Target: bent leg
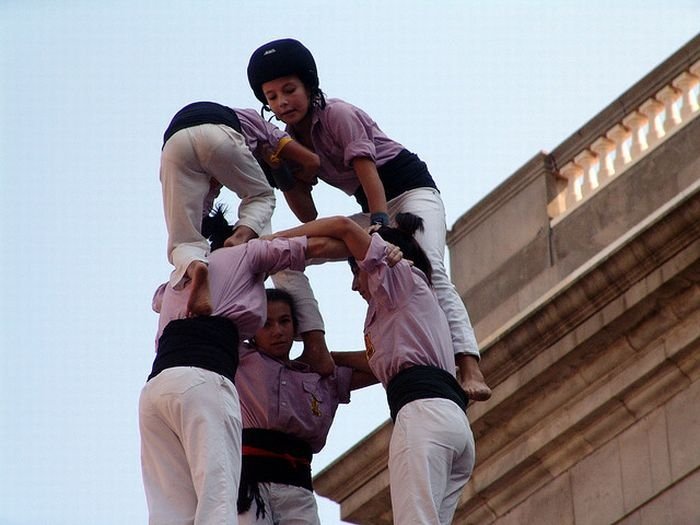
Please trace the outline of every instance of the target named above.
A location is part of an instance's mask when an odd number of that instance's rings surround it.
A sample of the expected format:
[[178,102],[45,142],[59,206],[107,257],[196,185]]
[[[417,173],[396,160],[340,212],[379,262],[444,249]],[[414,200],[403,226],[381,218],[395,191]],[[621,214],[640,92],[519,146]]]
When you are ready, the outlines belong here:
[[180,287],[191,262],[197,260],[206,262],[206,257],[209,252],[209,244],[201,234],[201,226],[204,202],[210,190],[210,177],[199,164],[190,136],[190,128],[175,133],[165,145],[161,154],[160,177],[165,218],[168,234],[167,249],[168,259],[175,267],[170,279],[170,284],[175,287]]

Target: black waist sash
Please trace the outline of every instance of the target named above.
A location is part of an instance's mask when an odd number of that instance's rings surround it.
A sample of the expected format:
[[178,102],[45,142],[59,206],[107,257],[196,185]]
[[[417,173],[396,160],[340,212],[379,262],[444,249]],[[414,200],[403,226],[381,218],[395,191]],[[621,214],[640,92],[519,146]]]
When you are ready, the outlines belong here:
[[182,366],[197,367],[218,373],[233,381],[239,361],[238,348],[239,341],[238,330],[235,324],[227,318],[219,316],[202,316],[171,321],[165,328],[158,342],[158,349],[148,381],[165,369]]
[[454,376],[442,369],[433,366],[415,365],[403,370],[391,379],[386,390],[392,420],[394,421],[401,408],[412,401],[420,399],[437,398],[442,398],[454,401],[462,410],[466,410],[468,399],[465,393]]
[[309,443],[288,434],[272,430],[256,428],[244,428],[242,432],[242,461],[241,478],[238,497],[238,513],[241,514],[249,510],[254,498],[257,504],[256,517],[264,517],[266,510],[259,490],[258,483],[269,482],[291,485],[313,490],[311,472],[312,449]]
[[[381,181],[384,187],[387,202],[409,190],[418,188],[427,187],[437,189],[435,182],[429,172],[426,164],[415,154],[404,148],[398,155],[377,169]],[[369,212],[368,201],[362,186],[355,191],[354,196],[364,212]]]
[[163,147],[168,139],[178,131],[191,127],[204,124],[224,124],[241,133],[241,126],[239,118],[233,109],[214,102],[196,102],[188,105],[183,108],[175,114],[164,134]]

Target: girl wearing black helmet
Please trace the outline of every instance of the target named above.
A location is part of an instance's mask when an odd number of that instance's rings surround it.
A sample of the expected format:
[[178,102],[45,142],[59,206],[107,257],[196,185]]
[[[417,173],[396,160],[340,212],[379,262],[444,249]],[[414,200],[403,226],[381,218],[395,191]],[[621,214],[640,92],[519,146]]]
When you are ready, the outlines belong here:
[[[291,39],[281,39],[263,45],[252,54],[247,70],[249,82],[256,96],[263,104],[263,110],[268,110],[285,123],[290,135],[319,156],[321,164],[317,177],[355,197],[363,211],[350,217],[363,227],[388,224],[390,218],[401,212],[409,212],[421,217],[425,223],[425,230],[415,236],[432,264],[432,278],[436,294],[448,320],[461,384],[470,398],[476,400],[487,400],[491,394],[478,365],[479,351],[467,312],[445,269],[444,262],[446,227],[444,206],[438,190],[424,162],[397,142],[386,136],[372,119],[363,110],[339,99],[326,99],[320,88],[315,60],[309,50],[298,41]],[[313,210],[312,213],[296,214],[301,221],[313,219],[316,214],[311,192],[315,179],[298,174],[295,193],[284,193],[291,209]],[[290,289],[297,298],[304,292]]]

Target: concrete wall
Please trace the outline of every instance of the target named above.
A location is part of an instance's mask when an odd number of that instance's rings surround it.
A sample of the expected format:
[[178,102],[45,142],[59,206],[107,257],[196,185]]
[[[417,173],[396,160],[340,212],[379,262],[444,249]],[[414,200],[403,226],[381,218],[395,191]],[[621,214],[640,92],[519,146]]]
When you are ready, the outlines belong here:
[[[488,211],[476,208],[460,219],[450,233],[449,237],[452,278],[467,307],[479,341],[483,340],[590,259],[694,182],[700,172],[699,146],[700,119],[695,119],[684,131],[670,138],[668,142],[606,186],[592,199],[552,225],[545,209],[557,182],[545,155],[538,156],[493,193],[499,195],[499,201]],[[518,191],[510,193],[504,190],[516,186]]]

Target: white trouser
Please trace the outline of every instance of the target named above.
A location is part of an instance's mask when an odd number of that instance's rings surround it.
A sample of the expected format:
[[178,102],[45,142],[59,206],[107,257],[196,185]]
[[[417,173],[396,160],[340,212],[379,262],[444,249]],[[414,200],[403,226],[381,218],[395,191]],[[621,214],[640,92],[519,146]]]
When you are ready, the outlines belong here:
[[212,191],[216,192],[217,182],[233,191],[241,200],[238,210],[239,219],[234,226],[246,225],[259,235],[270,221],[275,205],[275,196],[262,170],[249,149],[242,134],[227,126],[215,124],[203,124],[178,131],[166,142],[161,155],[160,176],[168,238],[167,251],[168,259],[175,267],[170,280],[171,286],[179,285],[189,264],[196,260],[206,261],[206,257],[209,252],[209,244],[201,234],[201,218],[211,210],[205,208],[205,202],[210,206],[213,202]]
[[241,439],[242,426],[238,394],[232,382],[219,374],[195,367],[173,367],[161,372],[143,387],[139,403],[139,417],[142,471],[149,513],[149,525],[237,525],[237,499],[241,467]]
[[475,463],[475,449],[473,436],[466,415],[454,402],[444,399],[420,399],[407,404],[399,411],[391,436],[388,462],[393,516],[394,523],[398,525],[450,525],[462,491],[470,477]]
[[270,276],[276,288],[281,288],[291,294],[294,299],[299,334],[314,330],[325,331],[324,324],[317,301],[312,290],[307,276],[302,272],[288,270],[284,270]]
[[254,499],[248,512],[239,515],[239,525],[320,525],[317,506],[313,492],[301,487],[275,483],[259,483],[260,493],[265,503],[266,512],[264,517],[256,518],[256,503]]
[[[160,179],[162,184],[163,200],[168,235],[167,258],[176,267],[170,277],[170,284],[175,287],[180,285],[190,263],[196,260],[205,262],[209,251],[209,244],[201,234],[201,221],[213,203],[212,184],[219,183],[233,191],[241,200],[238,212],[239,219],[234,226],[246,225],[260,235],[271,233],[271,216],[275,207],[275,196],[260,167],[248,148],[242,135],[226,125],[205,124],[184,129],[177,132],[167,141],[161,155]],[[297,303],[300,334],[312,330],[324,330],[324,324],[307,277],[301,272],[285,271],[284,281],[291,289],[300,291],[294,296]]]

